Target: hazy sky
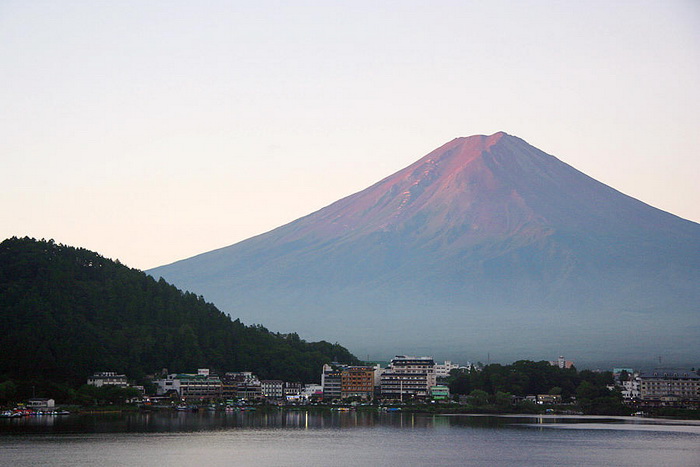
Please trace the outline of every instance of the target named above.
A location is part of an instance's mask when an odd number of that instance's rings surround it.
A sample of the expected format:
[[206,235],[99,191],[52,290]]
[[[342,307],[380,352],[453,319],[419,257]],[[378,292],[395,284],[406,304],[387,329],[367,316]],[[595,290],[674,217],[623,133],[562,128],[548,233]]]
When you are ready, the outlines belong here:
[[691,1],[357,1],[62,1],[0,0],[0,153],[1,157],[0,238],[27,235],[88,248],[133,267],[147,269],[240,241],[305,215],[361,189],[406,166],[454,137],[507,131],[629,195],[690,220],[700,222],[700,2]]

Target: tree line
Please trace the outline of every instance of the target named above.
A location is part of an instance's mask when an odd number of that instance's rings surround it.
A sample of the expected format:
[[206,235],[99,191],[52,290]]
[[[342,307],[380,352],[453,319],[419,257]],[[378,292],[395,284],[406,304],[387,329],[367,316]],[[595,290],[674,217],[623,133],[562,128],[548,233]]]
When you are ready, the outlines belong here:
[[628,414],[631,410],[623,405],[621,393],[617,390],[611,390],[607,388],[614,385],[612,372],[596,372],[589,370],[578,371],[575,367],[567,368],[560,368],[545,361],[536,362],[522,359],[509,365],[493,364],[487,365],[480,369],[472,368],[465,371],[453,370],[448,381],[451,394],[468,395],[470,403],[477,407],[487,407],[513,410],[513,396],[520,398],[530,395],[539,395],[544,394],[561,396],[562,402],[567,403],[575,401],[577,407],[585,413]]

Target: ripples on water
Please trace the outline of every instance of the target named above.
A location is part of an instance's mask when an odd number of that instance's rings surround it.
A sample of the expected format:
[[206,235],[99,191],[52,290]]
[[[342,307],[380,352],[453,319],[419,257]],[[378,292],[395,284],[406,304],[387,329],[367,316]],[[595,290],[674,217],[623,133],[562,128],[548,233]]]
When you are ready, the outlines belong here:
[[272,413],[172,413],[38,417],[0,421],[0,465],[204,465],[285,466],[289,465],[322,466],[384,465],[411,466],[467,465],[488,466],[562,466],[601,465],[642,466],[650,465],[700,466],[700,424],[622,417],[520,417],[384,414],[360,412],[315,414],[301,411]]

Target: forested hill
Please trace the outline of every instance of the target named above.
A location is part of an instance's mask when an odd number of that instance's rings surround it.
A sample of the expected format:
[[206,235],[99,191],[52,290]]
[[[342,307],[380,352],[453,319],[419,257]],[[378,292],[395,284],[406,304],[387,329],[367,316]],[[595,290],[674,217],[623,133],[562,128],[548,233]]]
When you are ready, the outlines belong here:
[[194,372],[199,368],[209,368],[219,371],[252,371],[261,378],[277,378],[290,381],[314,382],[318,380],[322,365],[333,360],[356,364],[357,360],[345,347],[323,341],[311,343],[301,340],[297,334],[275,334],[258,325],[247,326],[225,314],[196,294],[182,292],[162,279],[158,281],[138,270],[132,269],[87,250],[47,241],[13,237],[0,243],[0,318],[2,325],[0,336],[0,380],[39,380],[81,385],[95,371],[116,371],[137,379],[166,368],[171,372]]

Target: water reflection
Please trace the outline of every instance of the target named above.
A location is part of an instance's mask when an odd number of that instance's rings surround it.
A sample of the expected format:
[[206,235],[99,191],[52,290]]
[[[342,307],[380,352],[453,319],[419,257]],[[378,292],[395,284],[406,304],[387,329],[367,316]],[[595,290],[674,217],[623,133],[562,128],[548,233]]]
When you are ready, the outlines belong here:
[[[401,413],[389,413],[370,411],[354,411],[350,412],[292,410],[265,412],[181,412],[169,411],[142,413],[104,414],[87,414],[60,416],[38,416],[13,419],[0,419],[0,434],[81,433],[169,433],[232,430],[267,429],[315,430],[385,427],[417,430],[451,428],[476,429],[530,429],[537,427],[544,429],[556,426],[564,428],[575,426],[592,428],[602,425],[609,427],[624,425],[668,425],[674,422],[626,417],[512,416],[444,415]],[[688,425],[700,430],[700,426],[691,422],[675,422],[679,424]]]
[[220,412],[171,412],[167,412],[0,419],[0,463],[13,466],[56,465],[86,466],[103,465],[241,466],[318,465],[328,466],[399,465],[406,467],[432,465],[461,466],[465,465],[519,467],[526,465],[553,467],[589,465],[641,466],[676,465],[700,465],[700,426],[691,422],[662,423],[628,418],[484,416],[362,412],[317,412],[297,411],[224,413]]
[[342,429],[360,427],[387,427],[419,429],[453,426],[492,426],[494,422],[489,418],[454,418],[437,415],[431,415],[404,413],[350,412],[335,412],[331,411],[313,412],[299,411],[254,412],[173,412],[169,411],[145,413],[103,414],[85,414],[55,417],[30,417],[0,420],[0,433],[105,433],[192,432],[210,430],[251,429]]

